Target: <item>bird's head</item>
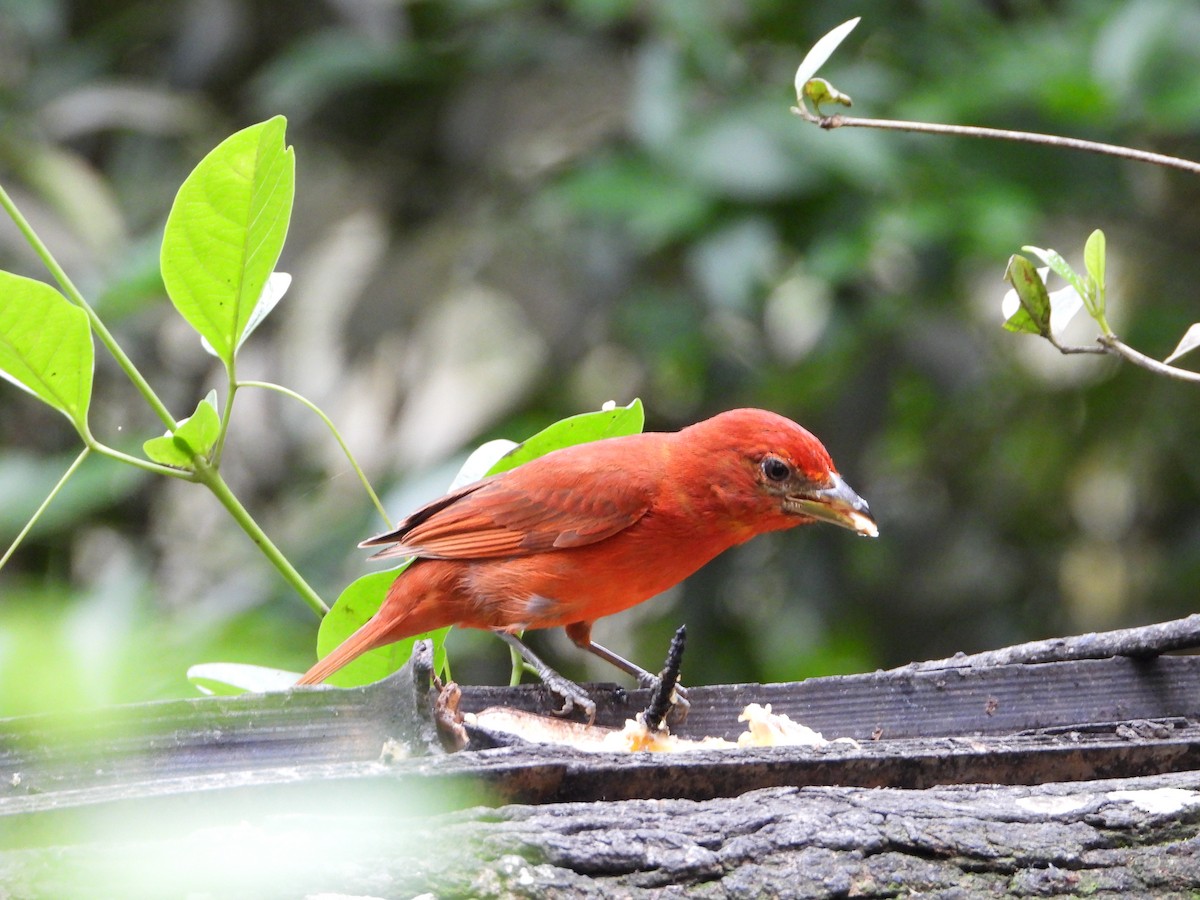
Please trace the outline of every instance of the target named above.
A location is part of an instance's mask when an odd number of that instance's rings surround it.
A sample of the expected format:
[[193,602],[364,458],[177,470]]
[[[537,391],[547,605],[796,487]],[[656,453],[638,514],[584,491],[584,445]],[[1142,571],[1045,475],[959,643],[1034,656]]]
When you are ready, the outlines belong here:
[[756,409],[737,409],[716,416],[681,431],[713,474],[711,487],[739,519],[753,520],[757,530],[773,530],[814,521],[836,524],[865,536],[876,537],[879,530],[866,502],[840,477],[827,450],[816,437],[798,424],[778,414]]

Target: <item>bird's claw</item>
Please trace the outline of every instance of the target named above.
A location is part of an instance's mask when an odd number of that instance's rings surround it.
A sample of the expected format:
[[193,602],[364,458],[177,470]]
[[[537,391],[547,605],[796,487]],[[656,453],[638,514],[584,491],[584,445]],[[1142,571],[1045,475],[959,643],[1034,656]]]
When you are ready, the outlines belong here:
[[594,723],[596,715],[596,704],[582,687],[557,673],[552,670],[539,674],[544,685],[549,691],[563,700],[563,705],[555,714],[559,716],[568,716],[577,706],[585,715],[589,725]]

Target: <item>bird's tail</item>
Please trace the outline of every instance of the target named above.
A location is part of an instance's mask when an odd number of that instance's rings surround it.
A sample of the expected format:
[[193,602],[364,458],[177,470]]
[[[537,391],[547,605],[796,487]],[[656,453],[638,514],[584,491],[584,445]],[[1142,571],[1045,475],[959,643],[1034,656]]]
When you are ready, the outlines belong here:
[[309,685],[318,684],[362,654],[386,642],[383,637],[388,628],[388,623],[377,614],[361,626],[344,641],[307,671],[295,684],[300,685]]
[[424,563],[411,568],[395,580],[378,612],[311,668],[297,681],[296,685],[311,685],[319,683],[364,653],[389,643],[439,628],[459,620],[456,610],[440,587],[439,580],[443,575],[439,567]]

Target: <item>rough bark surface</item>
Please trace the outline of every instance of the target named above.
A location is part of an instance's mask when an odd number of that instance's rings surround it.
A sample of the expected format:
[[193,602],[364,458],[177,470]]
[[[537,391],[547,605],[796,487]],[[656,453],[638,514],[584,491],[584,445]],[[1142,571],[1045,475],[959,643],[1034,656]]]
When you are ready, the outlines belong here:
[[[923,896],[928,897],[1192,897],[1200,885],[1200,775],[1187,773],[1149,778],[1025,787],[960,786],[919,791],[823,787],[766,789],[709,801],[645,800],[473,808],[435,816],[343,809],[300,816],[278,815],[152,840],[107,840],[6,852],[0,856],[0,897],[322,897],[508,897],[551,898],[601,897],[804,898]],[[169,893],[160,877],[169,871]]]

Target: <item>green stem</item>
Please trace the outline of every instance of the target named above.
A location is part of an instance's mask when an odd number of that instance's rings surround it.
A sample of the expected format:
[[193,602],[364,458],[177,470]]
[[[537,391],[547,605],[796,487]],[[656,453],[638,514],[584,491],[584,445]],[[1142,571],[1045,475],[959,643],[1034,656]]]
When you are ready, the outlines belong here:
[[510,645],[509,647],[512,664],[510,679],[510,686],[518,686],[521,682],[526,667],[525,662],[518,651]]
[[[195,473],[186,472],[128,455],[100,443],[91,435],[85,425],[80,433],[85,443],[84,451],[22,532],[4,557],[5,562],[41,512],[59,490],[67,478],[92,449],[101,454],[156,473],[203,483],[217,498],[243,530],[289,583],[318,615],[324,615],[329,608],[266,535],[222,479],[215,465],[199,457],[195,459]],[[69,299],[86,311],[92,329],[169,431],[177,431],[178,423],[65,272],[0,184],[0,205],[7,213]],[[237,386],[232,366],[228,369],[230,392],[222,422],[222,442],[228,426],[233,394]]]
[[236,379],[236,371],[234,358],[225,362],[228,387],[228,394],[221,418],[218,436],[213,453],[212,464],[214,468],[219,468],[230,423],[236,393],[239,385]]
[[93,437],[89,432],[81,433],[87,449],[93,450],[99,454],[135,467],[160,475],[191,481],[197,480],[194,474],[188,471],[167,466],[134,456],[115,449],[104,444]]
[[90,447],[85,447],[62,476],[22,529],[4,554],[0,559],[0,568],[1,570],[42,515],[64,486],[68,480],[80,466],[90,453]]
[[19,230],[68,297],[87,312],[92,329],[167,428],[173,431],[178,426],[172,415],[79,291],[0,184],[0,205],[13,220]]
[[201,457],[197,456],[194,461],[196,468],[196,480],[204,485],[213,493],[243,530],[300,596],[319,616],[324,616],[330,608],[309,585],[290,562],[268,537],[232,492],[217,470]]
[[283,386],[271,382],[253,381],[243,381],[238,384],[239,387],[255,387],[275,391],[291,398],[305,405],[325,423],[342,450],[374,505],[389,529],[394,526],[379,498],[336,427],[327,415],[318,407],[302,395]]

